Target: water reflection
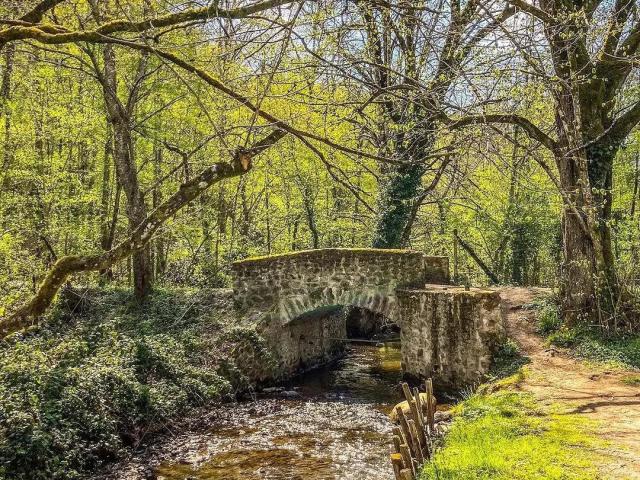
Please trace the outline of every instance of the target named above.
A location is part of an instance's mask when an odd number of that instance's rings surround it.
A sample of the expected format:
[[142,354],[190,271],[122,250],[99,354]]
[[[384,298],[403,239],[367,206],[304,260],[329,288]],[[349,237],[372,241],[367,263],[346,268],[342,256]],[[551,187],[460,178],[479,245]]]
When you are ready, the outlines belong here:
[[387,342],[381,345],[353,345],[349,354],[330,367],[317,370],[297,379],[286,386],[285,398],[268,397],[228,407],[220,422],[214,425],[211,432],[186,459],[186,463],[161,465],[156,471],[156,475],[167,480],[181,479],[242,480],[331,480],[335,479],[356,480],[384,480],[394,478],[388,460],[391,427],[386,416],[400,397],[398,386],[401,377],[399,344]]

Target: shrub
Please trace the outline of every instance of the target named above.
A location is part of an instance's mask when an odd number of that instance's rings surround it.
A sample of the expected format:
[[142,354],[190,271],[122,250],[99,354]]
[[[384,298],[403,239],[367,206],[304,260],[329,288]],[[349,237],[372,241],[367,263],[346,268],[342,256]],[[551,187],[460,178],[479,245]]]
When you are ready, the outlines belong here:
[[548,335],[559,330],[563,324],[558,306],[550,297],[537,304],[537,317],[538,321],[537,330],[541,335]]

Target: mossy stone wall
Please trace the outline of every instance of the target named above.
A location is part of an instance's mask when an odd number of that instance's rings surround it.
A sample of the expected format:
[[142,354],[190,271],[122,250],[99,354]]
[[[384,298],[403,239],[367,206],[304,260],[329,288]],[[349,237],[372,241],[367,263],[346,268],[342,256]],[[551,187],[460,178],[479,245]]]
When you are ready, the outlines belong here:
[[422,379],[431,377],[437,385],[449,389],[453,389],[478,382],[491,366],[491,360],[496,348],[503,340],[505,335],[504,318],[499,293],[491,290],[435,285],[430,285],[421,289],[406,289],[397,291],[401,334],[403,371],[409,376]]

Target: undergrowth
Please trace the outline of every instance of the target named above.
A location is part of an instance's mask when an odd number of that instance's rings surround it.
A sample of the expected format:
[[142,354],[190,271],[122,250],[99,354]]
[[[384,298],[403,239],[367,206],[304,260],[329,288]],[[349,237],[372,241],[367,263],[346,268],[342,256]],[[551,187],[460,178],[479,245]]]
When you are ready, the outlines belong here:
[[568,328],[563,325],[557,304],[552,298],[538,300],[536,305],[538,320],[538,332],[547,337],[549,344],[571,349],[573,355],[583,359],[604,364],[610,367],[626,369],[635,369],[640,368],[640,336],[613,337],[603,335],[596,330],[583,327]]
[[488,375],[488,381],[495,382],[506,377],[510,377],[519,372],[522,367],[530,362],[529,358],[522,355],[518,346],[513,339],[507,338],[498,348],[494,355],[492,365]]
[[0,347],[0,478],[23,479],[74,479],[120,457],[127,448],[135,447],[149,434],[166,428],[191,409],[230,397],[241,373],[230,367],[224,352],[232,351],[236,337],[222,338],[221,318],[216,317],[216,308],[189,291],[157,292],[142,306],[132,302],[128,291],[111,290],[92,294],[82,300],[81,312],[70,316],[64,308],[58,308],[43,328],[22,338],[15,338]]
[[537,480],[541,479],[586,480],[597,478],[595,448],[599,445],[589,432],[588,425],[579,415],[561,415],[540,406],[530,394],[506,390],[491,393],[477,393],[454,407],[454,421],[441,449],[437,451],[431,462],[425,465],[421,476],[421,480]]

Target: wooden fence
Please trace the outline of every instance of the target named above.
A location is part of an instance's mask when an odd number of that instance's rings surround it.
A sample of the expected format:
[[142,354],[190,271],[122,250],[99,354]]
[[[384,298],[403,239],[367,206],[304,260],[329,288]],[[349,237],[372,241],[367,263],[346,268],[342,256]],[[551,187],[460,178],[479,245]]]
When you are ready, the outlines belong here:
[[436,403],[433,394],[432,379],[427,379],[426,384],[426,395],[422,398],[417,387],[412,392],[407,383],[402,383],[402,390],[410,409],[406,414],[400,405],[396,406],[396,412],[398,424],[393,430],[393,452],[390,456],[396,480],[415,480],[419,476],[420,466],[429,461],[433,452],[432,439],[435,434],[435,421]]

